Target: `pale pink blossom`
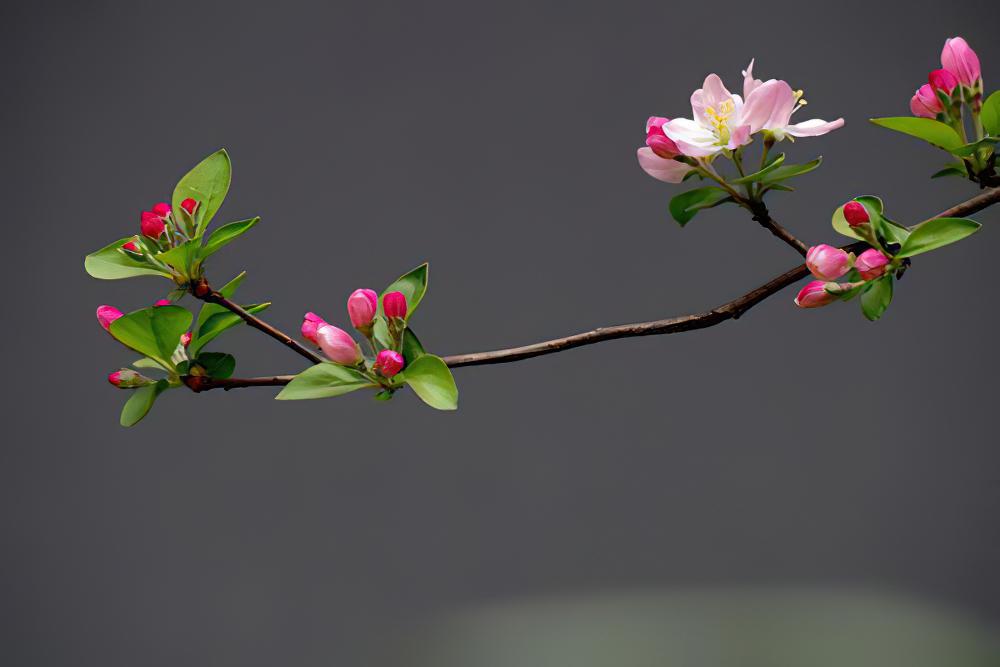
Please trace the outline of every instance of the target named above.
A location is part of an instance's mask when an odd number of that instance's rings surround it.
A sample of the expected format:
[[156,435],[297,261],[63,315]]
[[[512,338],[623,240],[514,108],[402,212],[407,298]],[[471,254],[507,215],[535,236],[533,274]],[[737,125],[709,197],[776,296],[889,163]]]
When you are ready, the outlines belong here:
[[393,377],[401,371],[405,363],[404,358],[400,353],[392,350],[381,350],[378,354],[373,368],[379,372],[382,376],[389,378]]
[[979,58],[975,52],[962,37],[955,37],[946,40],[941,55],[942,66],[956,77],[960,83],[970,87],[975,86],[981,79],[981,70]]
[[377,311],[378,301],[378,297],[377,293],[370,289],[356,289],[349,297],[347,303],[348,312],[352,325],[356,328],[365,328],[370,327]]
[[795,298],[794,303],[801,308],[811,308],[824,306],[829,304],[838,299],[836,295],[829,293],[826,288],[827,284],[835,287],[836,283],[829,283],[821,280],[817,280],[809,283],[803,287]]
[[872,248],[863,252],[856,258],[855,267],[858,271],[862,279],[869,280],[876,278],[884,274],[886,267],[890,262],[890,259],[877,249]]
[[833,281],[842,276],[851,268],[851,259],[849,254],[844,250],[825,244],[820,244],[809,249],[806,255],[806,265],[815,277],[825,281]]
[[319,346],[327,357],[339,364],[352,366],[358,364],[362,358],[361,350],[355,340],[345,331],[335,326],[328,324],[322,324],[315,333]]
[[914,116],[926,118],[935,119],[939,113],[943,113],[944,109],[940,100],[930,84],[924,84],[917,89],[910,101],[910,108],[911,112]]
[[640,167],[653,178],[668,183],[681,183],[687,174],[694,170],[691,166],[678,160],[663,158],[655,154],[650,147],[642,147],[637,150],[637,156]]

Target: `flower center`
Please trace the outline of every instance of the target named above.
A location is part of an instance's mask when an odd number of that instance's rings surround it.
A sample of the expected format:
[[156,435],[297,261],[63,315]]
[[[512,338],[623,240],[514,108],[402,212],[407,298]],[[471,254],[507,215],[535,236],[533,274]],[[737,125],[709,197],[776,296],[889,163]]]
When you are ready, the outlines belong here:
[[735,103],[731,100],[725,100],[719,104],[718,110],[710,106],[705,109],[705,114],[710,124],[713,131],[718,138],[720,144],[728,144],[730,137],[730,131],[728,125],[728,121],[735,109]]

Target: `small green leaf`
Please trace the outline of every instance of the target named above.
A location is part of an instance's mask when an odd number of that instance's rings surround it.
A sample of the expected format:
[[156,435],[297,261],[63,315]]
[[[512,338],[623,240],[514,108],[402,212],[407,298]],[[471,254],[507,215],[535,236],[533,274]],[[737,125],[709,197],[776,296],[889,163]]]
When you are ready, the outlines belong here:
[[358,370],[329,362],[323,362],[307,369],[298,375],[276,396],[276,400],[293,400],[316,399],[337,396],[365,388],[378,386]]
[[[967,157],[972,156],[981,149],[988,149],[993,145],[1000,142],[1000,137],[986,137],[980,140],[963,145],[951,151],[952,154],[961,157]],[[983,151],[988,155],[990,151]]]
[[[381,296],[394,291],[399,291],[405,296],[407,305],[407,322],[411,318],[425,295],[428,284],[428,264],[424,263],[397,279],[384,290]],[[383,315],[382,300],[379,298],[378,315]]]
[[259,222],[259,216],[254,218],[226,224],[218,228],[209,236],[205,245],[201,252],[201,257],[206,258],[214,253],[233,240],[247,231]]
[[121,250],[121,246],[135,237],[127,237],[112,243],[105,247],[86,256],[85,261],[85,271],[94,278],[106,280],[114,280],[146,275],[152,275],[170,278],[170,274],[129,257],[125,252]]
[[967,176],[967,171],[963,163],[959,162],[954,163],[950,163],[940,170],[934,173],[931,177],[933,179],[949,176],[957,176],[963,178]]
[[957,132],[950,126],[934,119],[914,117],[871,118],[871,122],[877,125],[918,138],[947,151],[951,151],[960,147],[963,143]]
[[713,207],[731,199],[729,193],[719,187],[707,186],[680,193],[672,198],[669,204],[669,209],[672,216],[682,227],[688,223],[701,210]]
[[803,164],[799,164],[783,165],[768,172],[760,181],[763,185],[777,188],[776,184],[781,181],[808,173],[814,170],[820,166],[822,162],[822,157],[819,157],[814,160]]
[[203,160],[182,178],[175,188],[172,198],[172,206],[175,211],[181,211],[180,203],[185,199],[192,198],[199,202],[196,217],[197,224],[196,235],[201,236],[209,222],[221,206],[230,187],[232,167],[229,155],[223,148]]
[[989,134],[995,137],[1000,136],[1000,90],[996,90],[984,102],[982,108],[980,118],[984,128]]
[[876,321],[881,317],[891,302],[893,294],[893,274],[888,274],[870,282],[861,295],[861,302],[862,312],[869,321]]
[[230,354],[218,352],[206,352],[199,355],[196,360],[196,363],[201,366],[209,377],[220,379],[230,378],[235,370],[236,362],[235,358]]
[[406,363],[411,363],[426,353],[422,345],[414,332],[408,327],[403,334],[401,350]]
[[930,251],[963,239],[979,230],[981,225],[971,220],[963,218],[936,218],[925,222],[913,229],[896,256],[906,258]]
[[191,324],[192,316],[190,312],[180,306],[167,306],[151,307],[130,313],[112,322],[109,331],[118,341],[130,348],[152,359],[165,368],[175,368],[171,358],[179,343],[181,335],[187,331]]
[[156,255],[156,259],[171,267],[183,276],[190,278],[194,277],[197,273],[197,265],[199,261],[200,245],[197,240],[189,240],[175,247]]
[[781,153],[769,164],[762,169],[756,172],[731,181],[734,184],[744,184],[759,181],[766,175],[770,173],[782,165],[785,159],[785,154]]
[[125,427],[131,427],[144,418],[151,408],[159,394],[166,390],[170,386],[166,380],[159,380],[158,382],[133,390],[132,394],[123,407],[120,417],[120,424]]
[[433,355],[425,354],[406,366],[401,374],[402,378],[425,403],[439,410],[457,410],[458,391],[450,370],[441,358]]
[[170,371],[152,358],[144,357],[132,363],[132,367],[143,369],[150,369],[164,371]]
[[[197,348],[193,339],[189,347],[189,354],[195,355],[209,342],[227,330],[244,322],[239,315],[226,310],[211,315],[198,327]],[[270,306],[270,301],[259,304],[251,304],[242,307],[250,314],[255,314],[264,310]]]

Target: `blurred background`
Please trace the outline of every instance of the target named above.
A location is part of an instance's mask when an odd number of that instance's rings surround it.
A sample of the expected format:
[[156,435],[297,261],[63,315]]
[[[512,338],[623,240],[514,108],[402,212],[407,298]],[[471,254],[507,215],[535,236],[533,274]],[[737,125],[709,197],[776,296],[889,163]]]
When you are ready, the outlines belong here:
[[[810,101],[804,117],[846,118],[844,130],[782,146],[794,163],[824,155],[824,166],[769,199],[773,215],[809,243],[835,242],[829,215],[847,197],[879,193],[893,218],[911,224],[975,194],[970,182],[927,179],[946,159],[930,147],[866,123],[869,116],[902,115],[950,36],[964,35],[981,56],[988,91],[1000,82],[997,3],[629,3],[10,2],[0,9],[6,310],[3,443],[0,447],[0,663],[14,665],[757,665],[996,665],[1000,610],[1000,460],[995,433],[996,316],[992,259],[1000,248],[1000,209],[980,213],[981,234],[915,262],[881,323],[865,322],[855,304],[798,312],[790,288],[734,322],[696,333],[611,342],[509,365],[455,370],[461,394],[458,413],[438,413],[406,393],[385,405],[360,394],[324,401],[275,404],[271,389],[166,394],[139,427],[119,428],[120,393],[104,377],[132,359],[94,321],[99,303],[132,311],[166,295],[169,285],[155,278],[99,283],[83,273],[82,256],[138,228],[139,212],[166,198],[184,171],[222,145],[234,158],[234,184],[219,221],[262,215],[262,224],[214,258],[208,276],[218,285],[245,268],[244,301],[274,300],[266,320],[294,332],[307,309],[345,326],[344,300],[355,287],[380,288],[423,260],[431,263],[431,287],[413,323],[428,349],[443,355],[513,346],[605,325],[701,311],[730,300],[800,261],[735,207],[707,211],[682,230],[668,217],[667,202],[681,188],[653,181],[635,165],[647,115],[687,116],[689,94],[715,71],[736,91],[752,56],[758,77],[786,79]],[[298,372],[301,358],[255,331],[238,327],[210,347],[237,355],[239,375]]]

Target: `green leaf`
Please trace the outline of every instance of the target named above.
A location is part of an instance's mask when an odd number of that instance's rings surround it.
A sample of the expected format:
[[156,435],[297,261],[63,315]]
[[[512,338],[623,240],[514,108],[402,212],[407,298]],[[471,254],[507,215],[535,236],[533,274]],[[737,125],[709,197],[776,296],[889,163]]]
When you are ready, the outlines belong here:
[[[425,295],[428,283],[428,264],[424,263],[397,279],[382,292],[382,297],[389,292],[398,291],[405,296],[407,304],[407,322],[411,318]],[[383,315],[382,298],[379,298],[378,315]]]
[[861,293],[861,303],[862,311],[866,318],[871,321],[879,320],[891,302],[893,294],[893,274],[888,274],[870,282],[868,287]]
[[153,275],[171,278],[170,274],[129,257],[125,252],[121,250],[121,246],[135,237],[129,236],[114,242],[105,247],[90,254],[85,257],[85,271],[94,278],[106,280],[114,280],[146,275]]
[[226,224],[218,228],[209,236],[205,245],[201,252],[201,258],[206,258],[214,253],[233,240],[247,231],[259,222],[259,216],[254,218]]
[[[872,196],[860,196],[853,199],[862,204],[868,213],[873,228],[877,231],[884,227],[884,219],[882,215],[883,209],[883,203],[878,197]],[[853,228],[849,224],[843,214],[843,205],[835,209],[832,219],[832,227],[839,233],[845,236],[859,240],[867,240]]]
[[744,184],[759,181],[766,175],[773,171],[782,165],[785,159],[785,154],[781,153],[769,164],[762,169],[756,172],[731,181],[734,184]]
[[672,216],[682,227],[695,217],[698,211],[716,206],[731,199],[729,193],[719,187],[707,186],[680,193],[672,198],[669,204],[669,209]]
[[783,165],[768,172],[760,181],[764,186],[778,187],[773,184],[813,171],[821,165],[823,157],[819,157],[814,160],[803,164],[799,164]]
[[[189,347],[189,354],[195,355],[209,342],[227,330],[244,322],[238,314],[225,310],[210,315],[198,329],[197,342],[197,348],[193,339]],[[264,310],[270,306],[270,302],[243,306],[248,313],[255,314]]]
[[913,229],[896,256],[906,258],[930,251],[963,239],[979,230],[981,225],[971,220],[963,218],[936,218],[925,222]]
[[[196,356],[203,345],[198,339],[198,332],[206,320],[214,314],[222,312],[228,312],[225,308],[216,304],[206,303],[200,309],[195,327],[193,332],[193,338],[189,346],[188,351],[191,356]],[[217,291],[227,298],[232,299],[236,291],[246,277],[246,272],[243,271]]]
[[[963,145],[951,151],[952,154],[961,157],[968,157],[973,155],[981,149],[988,148],[1000,141],[1000,137],[986,137],[980,140]],[[990,153],[986,151],[987,156]]]
[[164,371],[169,371],[169,369],[164,367],[158,362],[148,357],[144,357],[132,363],[133,368],[146,369],[150,369]]
[[963,143],[961,138],[953,128],[946,124],[933,119],[916,117],[871,118],[871,122],[877,125],[918,138],[947,151],[951,151],[960,147]]
[[329,362],[323,362],[307,369],[298,375],[276,396],[276,400],[299,400],[325,398],[341,395],[365,388],[378,386],[358,370]]
[[991,136],[1000,136],[1000,90],[996,90],[983,102],[980,118],[984,128]]
[[187,198],[192,198],[199,202],[196,217],[197,224],[196,235],[201,236],[209,222],[221,206],[230,187],[232,167],[229,155],[223,148],[203,160],[180,180],[175,188],[172,198],[173,211],[181,211],[180,203]]
[[152,359],[165,368],[174,368],[175,364],[170,360],[179,344],[181,335],[187,331],[191,324],[192,316],[190,312],[179,306],[167,306],[151,307],[130,313],[112,322],[109,331],[114,338],[128,347]]
[[197,265],[199,261],[200,245],[199,241],[195,240],[190,240],[179,245],[164,252],[156,254],[156,259],[166,264],[174,269],[183,276],[190,278],[194,277],[197,273]]
[[120,424],[125,427],[131,427],[144,418],[151,408],[157,397],[170,386],[166,380],[159,380],[158,382],[136,389],[124,405],[120,417]]
[[957,162],[955,163],[950,163],[940,170],[934,173],[931,177],[933,179],[949,176],[957,176],[963,178],[967,176],[967,171],[965,168],[964,163]]
[[414,332],[408,327],[403,334],[401,350],[406,363],[410,363],[426,353],[422,345]]
[[450,370],[441,358],[433,355],[425,354],[406,366],[401,374],[402,378],[425,403],[439,410],[457,410],[458,391]]
[[236,362],[235,358],[230,354],[218,352],[207,352],[199,355],[195,362],[202,367],[207,375],[212,378],[221,379],[229,378],[235,370]]

